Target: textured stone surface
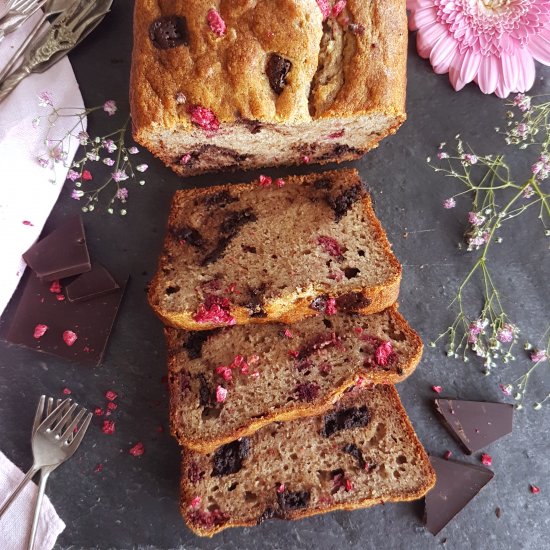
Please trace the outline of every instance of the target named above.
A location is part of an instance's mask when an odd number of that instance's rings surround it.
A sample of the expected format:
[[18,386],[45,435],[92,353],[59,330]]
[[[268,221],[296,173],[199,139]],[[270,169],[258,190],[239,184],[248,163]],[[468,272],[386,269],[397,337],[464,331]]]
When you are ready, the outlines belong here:
[[[154,270],[172,192],[183,186],[253,179],[257,174],[226,174],[181,180],[146,154],[141,155],[150,166],[145,187],[131,186],[127,217],[96,213],[84,217],[91,254],[115,273],[117,267],[133,276],[102,368],[93,368],[47,357],[0,342],[0,448],[24,470],[31,462],[29,438],[35,406],[41,393],[62,396],[62,389],[69,386],[75,399],[90,407],[105,406],[105,390],[118,391],[115,435],[104,435],[96,418],[82,446],[73,459],[52,474],[47,492],[68,527],[58,541],[58,548],[265,549],[454,549],[545,548],[550,527],[549,442],[542,428],[550,423],[550,406],[538,412],[528,409],[517,414],[513,434],[488,447],[496,477],[472,503],[435,538],[421,526],[422,504],[387,505],[364,511],[341,512],[291,523],[268,521],[256,528],[229,530],[211,540],[198,539],[184,525],[178,513],[179,451],[167,431],[167,392],[160,378],[166,373],[162,328],[146,304],[145,287]],[[466,206],[444,212],[440,202],[451,194],[451,184],[427,168],[425,161],[441,141],[450,142],[459,131],[470,144],[487,153],[502,150],[502,141],[492,128],[503,124],[505,108],[501,100],[484,96],[472,85],[455,95],[444,76],[438,76],[409,48],[408,120],[401,130],[356,164],[374,192],[377,211],[404,266],[400,309],[427,342],[453,320],[447,305],[473,258],[456,249]],[[432,406],[434,384],[444,386],[442,395],[474,400],[502,400],[498,382],[514,379],[529,365],[524,358],[495,376],[484,377],[474,362],[466,364],[446,358],[440,349],[426,348],[423,360],[414,375],[398,388],[420,437],[429,452],[440,455],[449,448],[456,458],[477,463],[479,456],[466,457],[438,420]],[[548,251],[537,220],[526,216],[506,236],[506,247],[515,246],[514,256],[495,251],[494,260],[501,268],[495,276],[513,320],[520,321],[524,336],[536,341],[546,329],[548,304]],[[118,0],[99,30],[71,56],[86,105],[97,105],[112,97],[126,110],[131,28],[130,1]],[[47,227],[52,227],[77,211],[79,204],[65,190]],[[101,115],[90,119],[90,131],[95,135],[116,129],[114,119]],[[541,369],[541,377],[533,381],[533,398],[548,393],[548,369]],[[145,444],[144,456],[134,457],[127,451],[139,440]],[[537,80],[533,95],[550,92],[549,82]],[[530,482],[542,488],[539,496],[529,493]],[[538,66],[539,76],[550,78],[550,71]],[[102,473],[93,473],[97,462],[104,464]],[[284,176],[285,170],[272,170],[272,177]],[[291,172],[308,172],[313,168],[305,166]],[[2,320],[3,329],[9,320],[9,310]],[[498,506],[502,512],[499,520],[494,513]]]

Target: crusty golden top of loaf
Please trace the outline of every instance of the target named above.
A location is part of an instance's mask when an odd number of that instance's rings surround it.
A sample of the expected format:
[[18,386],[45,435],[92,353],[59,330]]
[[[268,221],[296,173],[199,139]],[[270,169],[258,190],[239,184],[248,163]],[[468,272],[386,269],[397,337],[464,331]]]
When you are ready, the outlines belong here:
[[[347,0],[345,9],[338,17],[330,16],[324,20],[316,0],[135,0],[134,43],[131,82],[131,102],[134,127],[137,134],[143,129],[158,126],[165,128],[191,128],[190,106],[198,105],[212,110],[220,122],[248,119],[289,124],[324,117],[352,117],[373,112],[398,115],[404,114],[407,28],[406,23],[405,0]],[[178,17],[184,20],[184,43],[164,49],[155,46],[150,36],[151,25],[161,17]],[[272,53],[292,63],[281,92],[274,91],[265,68]],[[206,17],[211,9],[216,9],[226,25],[225,33],[220,37],[211,30]]]

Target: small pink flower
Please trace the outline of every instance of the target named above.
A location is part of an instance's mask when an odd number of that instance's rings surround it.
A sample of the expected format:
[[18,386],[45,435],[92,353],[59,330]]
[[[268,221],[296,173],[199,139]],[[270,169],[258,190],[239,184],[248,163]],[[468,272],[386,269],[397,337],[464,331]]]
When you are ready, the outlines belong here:
[[438,153],[437,154],[438,159],[447,159],[449,158],[449,154],[447,152],[443,151],[442,151]]
[[226,25],[223,19],[217,10],[213,9],[210,9],[207,14],[207,21],[209,26],[213,33],[219,37],[223,36],[226,31]]
[[191,159],[191,156],[188,152],[181,157],[180,162],[181,165],[185,165],[188,164]]
[[34,329],[33,338],[37,339],[41,338],[47,331],[49,327],[47,325],[41,324],[37,324]]
[[506,323],[501,328],[497,330],[497,338],[500,342],[504,343],[508,343],[512,341],[514,337],[515,328],[513,325]]
[[148,165],[146,164],[141,164],[136,166],[136,170],[143,173],[144,172],[148,169]]
[[532,165],[532,172],[536,177],[537,180],[542,181],[546,179],[550,174],[550,156],[542,154],[536,163]]
[[80,178],[80,174],[77,172],[71,169],[68,171],[67,178],[67,179],[74,182]]
[[107,157],[103,159],[103,163],[108,166],[113,166],[115,163],[114,159],[110,158],[111,157]]
[[68,330],[63,332],[63,339],[66,345],[70,347],[75,343],[78,338],[77,334],[72,331]]
[[128,152],[131,154],[135,154],[139,153],[139,149],[137,147],[133,146],[128,149]]
[[77,138],[79,141],[80,145],[86,145],[88,142],[89,138],[89,134],[86,132],[85,131],[81,131],[77,136]]
[[109,100],[105,102],[103,106],[103,110],[110,116],[112,116],[117,112],[117,108],[116,103],[114,100]]
[[216,400],[218,403],[222,403],[226,401],[228,392],[227,389],[223,388],[222,386],[218,385],[216,389]]
[[437,385],[433,385],[432,388],[433,391],[439,394],[442,392],[442,386]]
[[502,392],[507,396],[511,396],[513,389],[512,385],[508,384],[508,385],[499,384],[499,386]]
[[110,153],[112,153],[118,149],[118,148],[114,141],[110,139],[108,139],[103,141],[102,145],[104,149],[105,149]]
[[330,16],[332,8],[329,0],[316,0],[323,17],[323,20],[327,19]]
[[481,226],[485,222],[486,218],[480,214],[475,212],[469,212],[468,217],[468,219],[469,223],[475,226]]
[[451,198],[446,199],[443,203],[443,208],[447,209],[451,209],[455,207],[456,206],[456,202],[454,198],[451,197]]
[[38,164],[43,168],[47,168],[50,164],[50,163],[49,159],[42,157],[41,157],[37,159]]
[[83,191],[76,189],[72,189],[70,197],[75,200],[80,200],[80,199],[83,195]]
[[463,157],[464,160],[473,165],[477,163],[479,159],[478,159],[477,155],[473,154],[464,154]]
[[483,453],[481,456],[481,461],[483,465],[487,466],[491,466],[492,464],[492,458],[489,454]]
[[527,199],[531,198],[535,193],[533,188],[530,184],[526,186],[523,193],[523,197]]
[[547,355],[546,350],[542,349],[540,350],[535,350],[531,352],[530,357],[531,361],[534,362],[541,362],[546,360],[547,359]]
[[127,188],[123,187],[122,187],[117,190],[115,197],[123,203],[125,203],[128,197],[128,192]]
[[39,106],[44,107],[53,107],[53,97],[51,93],[46,91],[44,91],[39,94],[38,95],[39,102]]
[[262,187],[269,187],[272,183],[272,178],[268,176],[262,175],[260,175],[259,178],[259,185]]
[[518,107],[522,112],[527,112],[531,107],[531,97],[526,95],[522,93],[518,93],[514,98],[513,103],[513,105]]
[[476,247],[477,248],[481,246],[487,242],[489,237],[489,233],[488,232],[484,232],[480,234],[476,234],[475,236],[469,238],[468,241],[469,249]]
[[59,144],[50,149],[49,152],[50,159],[52,159],[55,163],[60,162],[66,159],[67,155],[67,154],[62,148],[60,144]]
[[116,170],[112,175],[113,180],[117,183],[128,179],[129,177],[124,170]]
[[410,11],[409,30],[417,30],[417,49],[420,56],[429,59],[434,71],[438,74],[448,73],[452,86],[458,91],[471,81],[476,82],[483,93],[506,97],[512,92],[524,92],[532,87],[535,79],[535,60],[550,66],[550,11],[547,0],[480,1],[464,0],[407,0],[407,6]]

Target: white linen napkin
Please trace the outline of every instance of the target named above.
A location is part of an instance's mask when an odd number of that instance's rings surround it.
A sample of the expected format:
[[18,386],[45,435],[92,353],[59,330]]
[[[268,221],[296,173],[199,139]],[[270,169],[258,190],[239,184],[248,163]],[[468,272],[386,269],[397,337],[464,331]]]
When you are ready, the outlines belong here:
[[[46,91],[50,93],[56,107],[67,107],[84,110],[83,100],[69,60],[65,58],[44,73],[28,76],[0,105],[0,316],[4,310],[17,286],[25,268],[22,255],[37,239],[62,189],[68,170],[62,163],[55,164],[55,170],[41,167],[36,159],[46,151],[44,143],[48,128],[44,119],[38,128],[34,128],[32,122],[35,117],[47,114],[49,109],[39,106],[38,94]],[[15,48],[23,41],[42,14],[37,13],[19,29],[0,42],[0,69],[5,66]],[[60,139],[76,122],[73,117],[59,118],[49,138]],[[67,152],[66,165],[71,164],[79,142],[73,139]],[[0,14],[4,12],[5,2],[0,0]]]
[[[31,527],[37,488],[36,483],[29,483],[20,494],[0,520],[0,549],[5,550],[20,550],[26,547]],[[47,496],[44,495],[35,542],[34,550],[51,550],[54,546],[57,538],[65,528],[65,524],[59,517]],[[12,463],[4,454],[0,451],[0,506],[4,503],[23,477],[23,472]]]

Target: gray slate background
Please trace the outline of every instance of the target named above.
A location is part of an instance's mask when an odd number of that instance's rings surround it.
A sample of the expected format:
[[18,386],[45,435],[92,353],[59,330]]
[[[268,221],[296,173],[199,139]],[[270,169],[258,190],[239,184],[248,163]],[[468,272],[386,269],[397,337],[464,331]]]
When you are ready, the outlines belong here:
[[[52,475],[48,492],[67,528],[58,541],[58,548],[303,549],[414,549],[437,548],[524,549],[547,548],[550,534],[549,406],[538,412],[529,408],[517,414],[513,434],[489,447],[496,476],[468,508],[435,538],[421,527],[422,503],[394,504],[349,513],[340,512],[290,523],[270,521],[257,528],[228,530],[210,540],[197,538],[185,527],[178,513],[179,449],[167,432],[167,394],[161,379],[166,370],[162,328],[145,303],[145,287],[154,270],[172,193],[178,188],[253,179],[258,173],[224,174],[181,180],[144,152],[140,157],[150,165],[146,187],[131,186],[127,217],[96,213],[84,216],[91,255],[115,270],[128,270],[132,277],[103,367],[97,368],[71,363],[0,342],[0,449],[24,470],[30,466],[29,432],[39,394],[60,395],[63,387],[70,387],[76,400],[92,408],[105,403],[104,391],[114,388],[119,394],[115,436],[104,436],[98,422],[92,426],[78,455]],[[450,142],[458,132],[482,154],[503,150],[502,138],[494,133],[494,126],[503,124],[505,109],[503,101],[482,95],[473,85],[456,94],[450,87],[446,76],[434,76],[427,62],[419,58],[410,44],[407,123],[397,133],[355,165],[370,184],[376,199],[376,209],[405,268],[400,299],[401,310],[427,342],[451,323],[454,314],[446,307],[475,257],[457,250],[468,205],[464,201],[451,211],[443,211],[440,203],[455,190],[450,181],[432,172],[425,162],[441,141]],[[398,390],[427,451],[439,455],[449,448],[457,458],[477,462],[479,457],[465,457],[433,414],[431,385],[443,385],[443,395],[467,399],[503,400],[497,383],[518,377],[530,363],[526,356],[490,377],[483,377],[480,365],[447,359],[441,350],[427,347],[420,367]],[[521,216],[492,258],[497,269],[496,280],[512,319],[520,324],[524,336],[537,340],[548,324],[548,244],[535,217]],[[119,103],[121,124],[127,109],[128,76],[131,51],[131,1],[118,0],[109,16],[95,34],[71,56],[86,105],[97,105],[112,97]],[[51,228],[79,209],[66,188],[46,227]],[[116,128],[114,120],[102,114],[89,119],[91,135],[102,135]],[[533,382],[532,400],[542,398],[550,385],[547,366]],[[539,65],[534,95],[550,92],[550,71]],[[138,459],[126,452],[137,441],[144,442],[146,453]],[[268,171],[272,176],[311,171],[312,166]],[[528,167],[533,159],[523,162],[512,151],[510,159],[514,168]],[[17,295],[1,322],[4,328],[17,301]],[[540,485],[541,495],[531,495],[528,484]],[[96,463],[104,464],[103,473],[93,473]],[[163,435],[155,431],[159,423],[165,427]],[[494,513],[497,507],[503,510],[499,520]]]

